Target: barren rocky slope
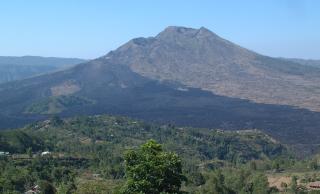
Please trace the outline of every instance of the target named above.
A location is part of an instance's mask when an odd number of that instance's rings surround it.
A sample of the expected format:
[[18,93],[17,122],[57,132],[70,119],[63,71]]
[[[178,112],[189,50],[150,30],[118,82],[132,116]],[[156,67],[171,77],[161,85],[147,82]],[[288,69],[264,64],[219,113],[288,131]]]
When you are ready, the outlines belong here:
[[304,66],[297,63],[278,59],[260,55],[239,46],[221,38],[212,32],[205,28],[195,29],[180,27],[169,27],[155,37],[134,39],[113,52],[111,52],[104,57],[113,63],[125,64],[129,65],[132,70],[151,79],[176,81],[191,87],[201,88],[212,92],[216,94],[252,100],[256,102],[272,104],[281,104],[295,106],[312,110],[320,111],[320,69],[309,66]]

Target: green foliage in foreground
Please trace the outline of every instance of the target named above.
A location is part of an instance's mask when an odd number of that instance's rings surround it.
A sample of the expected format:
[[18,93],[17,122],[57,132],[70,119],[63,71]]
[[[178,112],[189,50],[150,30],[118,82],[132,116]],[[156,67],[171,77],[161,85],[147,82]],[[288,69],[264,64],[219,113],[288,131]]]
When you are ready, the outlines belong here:
[[243,194],[271,194],[273,189],[269,188],[269,184],[265,175],[259,173],[255,173],[251,171],[242,169],[241,170],[231,169],[226,169],[226,172],[222,173],[221,170],[217,170],[217,171],[209,174],[207,178],[206,184],[200,189],[199,193],[218,194],[238,194],[236,193]]
[[3,158],[0,159],[0,193],[8,193],[15,192],[22,193],[36,184],[40,185],[43,190],[56,190],[52,185],[53,184],[57,187],[69,185],[68,192],[72,192],[75,188],[74,183],[76,172],[77,167],[83,166],[83,164],[71,162],[65,162],[45,157],[47,158],[35,158],[30,161],[16,160],[7,159]]
[[[172,125],[154,125],[122,117],[105,116],[80,117],[63,120],[57,117],[47,121],[35,123],[22,129],[0,132],[0,151],[9,151],[13,155],[0,157],[0,193],[22,193],[29,189],[36,184],[43,185],[43,188],[58,193],[94,194],[107,193],[170,193],[188,192],[197,194],[202,193],[234,194],[279,193],[276,188],[270,188],[265,174],[272,172],[295,171],[305,172],[309,171],[318,172],[319,166],[317,157],[311,160],[297,160],[290,156],[286,148],[266,135],[257,131],[247,131],[239,132],[189,128],[178,128]],[[306,193],[307,191],[292,181],[286,188],[287,192],[295,192]],[[299,182],[307,182],[320,180],[317,175],[299,177]],[[49,156],[43,157],[38,154],[48,150],[53,154]],[[147,141],[152,138],[156,141]]]
[[126,177],[127,181],[123,188],[122,187],[121,193],[125,194],[146,193],[152,194],[169,193],[180,193],[180,190],[182,182],[185,178],[182,174],[182,167],[181,160],[176,154],[168,152],[164,152],[161,145],[152,140],[151,140],[146,143],[137,151],[133,150],[129,151],[125,154],[125,165]]

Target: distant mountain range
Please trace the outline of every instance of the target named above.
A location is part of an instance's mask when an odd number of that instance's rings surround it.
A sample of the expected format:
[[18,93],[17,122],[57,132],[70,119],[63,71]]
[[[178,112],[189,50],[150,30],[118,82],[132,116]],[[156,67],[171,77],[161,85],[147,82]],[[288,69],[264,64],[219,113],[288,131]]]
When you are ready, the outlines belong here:
[[30,56],[16,57],[0,56],[0,83],[22,79],[56,71],[71,67],[77,64],[81,63],[86,62],[86,60],[74,58],[68,58],[46,57]]
[[305,59],[291,58],[282,58],[282,59],[293,62],[298,63],[304,65],[316,67],[319,67],[320,69],[320,60]]
[[182,27],[169,27],[155,37],[134,39],[106,55],[66,70],[32,78],[0,85],[0,128],[7,128],[17,127],[33,121],[46,118],[52,114],[58,114],[62,116],[83,115],[90,115],[103,113],[124,115],[160,123],[169,122],[182,126],[210,127],[226,129],[260,129],[285,143],[294,145],[302,150],[309,151],[313,148],[317,148],[320,137],[320,113],[315,111],[320,111],[320,68],[300,64],[295,62],[264,56],[241,47],[221,38],[206,28],[195,29]]

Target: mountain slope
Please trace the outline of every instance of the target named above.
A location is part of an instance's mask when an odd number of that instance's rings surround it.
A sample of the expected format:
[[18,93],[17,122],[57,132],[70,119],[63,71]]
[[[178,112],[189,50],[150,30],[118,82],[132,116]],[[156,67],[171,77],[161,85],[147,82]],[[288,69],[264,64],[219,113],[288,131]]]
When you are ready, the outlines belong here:
[[320,69],[309,66],[304,66],[292,62],[277,59],[260,55],[250,51],[221,38],[205,28],[194,29],[179,27],[169,27],[153,38],[142,38],[134,39],[113,52],[104,57],[115,63],[125,64],[129,65],[132,70],[140,74],[153,79],[169,80],[176,81],[191,87],[200,88],[210,91],[216,94],[247,99],[257,102],[272,104],[280,104],[296,106],[313,110],[320,111],[320,89],[318,85],[320,78]]
[[[59,114],[63,116],[100,114],[105,113],[129,116],[159,123],[165,123],[169,122],[181,126],[188,126],[218,128],[235,130],[253,128],[260,129],[284,143],[294,145],[308,152],[317,147],[320,140],[320,113],[283,105],[274,105],[285,101],[288,105],[296,100],[302,99],[296,106],[310,105],[308,100],[304,99],[307,94],[313,97],[318,95],[316,87],[313,91],[304,92],[305,88],[310,89],[312,80],[316,80],[319,70],[315,68],[301,66],[297,64],[262,56],[235,45],[202,28],[198,30],[178,27],[170,27],[154,38],[140,38],[132,40],[118,49],[102,57],[63,71],[0,85],[0,129],[18,127],[30,122],[46,118],[51,114]],[[271,100],[275,104],[266,104],[216,94],[221,93],[221,88],[231,92],[233,96],[243,97],[252,94],[260,101]],[[291,96],[297,86],[296,92],[303,92]],[[258,96],[260,92],[265,98]],[[278,100],[280,94],[282,101]]]
[[16,57],[10,57],[0,56],[0,83],[22,79],[38,75],[55,71],[64,69],[72,66],[77,64],[85,62],[87,60],[72,58],[67,58],[45,57],[30,56]]
[[60,114],[64,116],[105,113],[126,115],[159,123],[170,122],[182,126],[210,127],[228,129],[237,129],[256,128],[264,131],[283,142],[289,144],[299,144],[303,147],[312,147],[320,140],[317,126],[320,126],[320,113],[296,109],[285,106],[260,104],[238,99],[215,95],[211,93],[177,84],[152,80],[133,72],[126,66],[121,65],[109,64],[103,59],[98,59],[65,71],[2,85],[0,93],[0,105],[2,109],[1,124],[2,128],[21,126],[32,121],[46,118],[46,115],[25,113],[29,107],[43,100],[54,97],[79,98],[86,99],[92,102],[84,105],[65,107]]

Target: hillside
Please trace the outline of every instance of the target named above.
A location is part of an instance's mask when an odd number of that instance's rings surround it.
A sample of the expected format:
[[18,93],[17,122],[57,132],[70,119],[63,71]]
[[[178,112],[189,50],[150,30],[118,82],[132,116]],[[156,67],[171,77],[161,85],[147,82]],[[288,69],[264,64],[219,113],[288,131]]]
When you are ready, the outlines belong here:
[[[172,123],[178,126],[186,126],[216,128],[235,130],[256,128],[287,144],[295,145],[303,153],[317,150],[320,139],[319,131],[320,121],[320,113],[305,109],[297,108],[297,106],[316,109],[318,97],[317,87],[320,69],[301,65],[294,63],[259,55],[236,45],[219,37],[205,28],[195,29],[179,27],[169,27],[155,37],[134,39],[103,57],[81,64],[67,70],[46,75],[0,85],[0,129],[20,127],[29,122],[45,119],[52,114],[66,116],[104,114],[104,113],[128,116],[158,123]],[[239,99],[243,97],[253,100]],[[288,104],[296,106],[281,105],[278,104]],[[256,101],[249,96],[255,96]],[[229,91],[231,95],[222,91]]]
[[74,65],[85,62],[86,60],[79,59],[73,58],[67,58],[45,57],[30,56],[16,57],[12,57],[0,56],[0,83],[22,79],[42,74],[52,72],[74,66]]
[[[114,193],[117,188],[123,184],[125,167],[123,156],[129,150],[136,149],[150,139],[154,139],[163,145],[164,150],[175,153],[182,159],[183,173],[186,177],[183,190],[192,193],[208,193],[202,190],[211,188],[204,184],[210,184],[211,176],[223,169],[227,186],[236,191],[252,181],[255,176],[273,169],[278,170],[284,168],[289,169],[298,167],[305,169],[309,163],[300,162],[291,157],[286,147],[265,134],[255,130],[237,131],[224,131],[215,129],[195,128],[186,127],[180,128],[170,125],[162,125],[152,124],[124,117],[101,115],[87,117],[76,117],[63,120],[57,117],[41,122],[34,123],[23,128],[0,132],[0,151],[10,153],[6,156],[0,154],[0,190],[21,193],[37,184],[43,186],[41,181],[45,181],[56,188],[60,192],[71,190],[75,193]],[[237,180],[245,172],[244,184],[235,186],[232,182]],[[42,155],[43,151],[48,151],[46,155]]]
[[[286,188],[281,183],[291,184],[290,180],[293,175],[298,178],[299,190],[305,193],[310,190],[309,183],[318,180],[319,170],[318,157],[302,160],[298,160],[290,154],[287,147],[276,141],[269,136],[257,130],[229,131],[214,129],[182,127],[176,127],[170,124],[162,125],[147,123],[125,117],[102,115],[69,118],[62,120],[58,117],[54,117],[48,120],[31,124],[22,128],[0,132],[0,153],[10,152],[6,155],[0,154],[0,190],[4,192],[12,192],[21,193],[32,188],[36,183],[44,186],[42,181],[56,188],[59,193],[75,193],[79,194],[96,193],[118,193],[119,188],[124,185],[125,175],[125,167],[124,155],[138,149],[148,140],[153,139],[162,144],[163,149],[168,153],[174,153],[181,158],[184,178],[182,190],[189,193],[207,193],[215,189],[212,185],[212,181],[230,190],[230,194],[241,193],[256,184],[269,191],[265,193],[285,193]],[[257,179],[265,181],[263,185],[257,183]],[[215,176],[220,177],[223,182],[217,182]]]
[[128,148],[136,147],[149,139],[153,139],[164,145],[166,149],[177,153],[187,160],[191,159],[199,163],[216,159],[229,161],[236,163],[243,163],[250,160],[259,159],[265,159],[279,157],[288,153],[287,148],[261,132],[253,130],[241,131],[226,131],[201,128],[180,128],[170,125],[162,125],[150,124],[140,121],[128,118],[102,115],[87,117],[78,117],[61,120],[57,117],[45,121],[32,124],[20,129],[0,132],[0,150],[12,153],[25,153],[26,148],[31,148],[35,152],[46,150],[50,150],[56,152],[64,152],[64,154],[75,156],[80,155],[90,159],[100,152],[91,152],[89,147],[100,146],[101,151],[106,152],[111,151],[114,147],[113,154],[119,154],[118,157]]

